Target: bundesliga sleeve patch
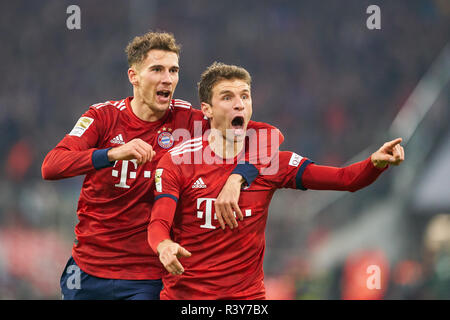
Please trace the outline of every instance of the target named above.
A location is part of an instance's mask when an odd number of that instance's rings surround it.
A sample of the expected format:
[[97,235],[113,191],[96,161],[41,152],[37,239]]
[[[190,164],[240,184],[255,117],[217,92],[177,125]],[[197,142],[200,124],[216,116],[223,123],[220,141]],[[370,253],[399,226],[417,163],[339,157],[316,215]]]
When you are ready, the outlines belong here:
[[161,176],[162,176],[163,169],[156,169],[155,174],[155,179],[156,191],[158,192],[162,192],[162,180]]
[[298,166],[303,158],[303,157],[295,153],[293,153],[290,159],[289,164],[291,166],[298,167]]
[[94,119],[89,117],[81,117],[77,122],[72,130],[69,134],[69,135],[74,136],[81,137],[84,133],[94,121]]

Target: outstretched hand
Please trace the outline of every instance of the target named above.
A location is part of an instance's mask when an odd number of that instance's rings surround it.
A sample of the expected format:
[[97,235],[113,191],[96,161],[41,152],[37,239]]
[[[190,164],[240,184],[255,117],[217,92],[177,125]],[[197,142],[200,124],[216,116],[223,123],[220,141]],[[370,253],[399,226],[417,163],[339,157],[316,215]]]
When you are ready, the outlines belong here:
[[158,245],[157,250],[159,255],[159,259],[168,272],[174,275],[181,275],[184,271],[183,267],[178,259],[178,258],[183,257],[190,257],[191,253],[177,243],[171,240],[167,239],[164,240]]
[[405,157],[404,148],[399,144],[402,142],[402,138],[397,138],[397,139],[384,143],[383,146],[371,155],[371,160],[374,166],[381,169],[385,168],[388,165],[398,165],[404,161]]

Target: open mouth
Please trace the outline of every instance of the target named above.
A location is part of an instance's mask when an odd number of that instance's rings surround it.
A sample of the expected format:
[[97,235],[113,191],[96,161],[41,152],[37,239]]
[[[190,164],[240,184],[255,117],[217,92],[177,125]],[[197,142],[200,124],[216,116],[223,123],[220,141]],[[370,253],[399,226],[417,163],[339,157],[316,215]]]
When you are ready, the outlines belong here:
[[233,119],[231,123],[233,128],[243,128],[244,122],[244,118],[241,116],[237,116],[234,118]]
[[157,96],[164,98],[168,98],[170,96],[171,92],[172,91],[166,90],[160,90],[156,92]]
[[243,116],[237,116],[233,118],[231,122],[232,127],[234,136],[241,136],[245,135],[244,126],[245,121]]

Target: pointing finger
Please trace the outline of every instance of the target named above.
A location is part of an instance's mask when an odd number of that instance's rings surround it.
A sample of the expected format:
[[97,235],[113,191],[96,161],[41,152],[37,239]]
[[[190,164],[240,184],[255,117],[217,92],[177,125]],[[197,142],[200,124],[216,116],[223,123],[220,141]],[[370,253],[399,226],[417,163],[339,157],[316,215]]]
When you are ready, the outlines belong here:
[[391,141],[385,143],[384,146],[385,148],[392,149],[397,145],[402,142],[402,138],[399,138],[395,139]]

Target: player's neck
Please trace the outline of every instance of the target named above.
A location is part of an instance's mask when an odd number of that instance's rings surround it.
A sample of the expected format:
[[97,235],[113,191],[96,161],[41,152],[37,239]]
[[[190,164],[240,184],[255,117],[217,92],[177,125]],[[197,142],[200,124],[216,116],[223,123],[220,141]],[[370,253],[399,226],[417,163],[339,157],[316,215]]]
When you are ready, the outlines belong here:
[[131,100],[130,105],[133,112],[138,118],[144,121],[153,122],[157,121],[163,117],[166,111],[162,111],[156,112],[148,105],[142,99],[135,95],[133,99]]
[[220,131],[215,129],[211,129],[211,131],[208,137],[208,141],[211,149],[214,153],[224,159],[228,159],[236,157],[242,150],[244,146],[244,141],[231,141],[225,138]]

